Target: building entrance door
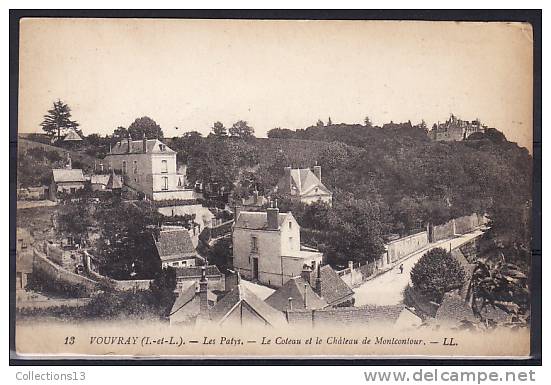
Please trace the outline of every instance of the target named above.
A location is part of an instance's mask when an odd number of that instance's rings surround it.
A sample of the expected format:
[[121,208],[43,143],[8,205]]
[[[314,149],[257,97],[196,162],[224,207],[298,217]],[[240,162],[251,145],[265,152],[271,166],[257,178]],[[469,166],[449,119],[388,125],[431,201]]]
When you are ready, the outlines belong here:
[[253,280],[258,280],[259,276],[258,265],[258,258],[254,258],[252,259],[253,263],[253,268],[252,270]]

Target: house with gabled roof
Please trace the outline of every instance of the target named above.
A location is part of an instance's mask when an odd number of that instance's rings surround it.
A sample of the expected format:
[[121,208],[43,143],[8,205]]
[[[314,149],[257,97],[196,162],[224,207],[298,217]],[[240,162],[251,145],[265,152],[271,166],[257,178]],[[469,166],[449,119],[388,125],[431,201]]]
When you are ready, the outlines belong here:
[[190,201],[195,199],[193,189],[187,188],[185,166],[177,166],[177,153],[161,141],[157,139],[146,139],[145,137],[141,140],[133,140],[129,138],[117,142],[110,150],[105,159],[111,169],[119,170],[122,174],[126,185],[143,194],[149,199],[156,201]]
[[332,192],[322,183],[321,172],[321,166],[315,165],[312,172],[309,168],[305,169],[293,169],[290,167],[285,167],[283,176],[279,181],[273,192],[275,192],[291,199],[298,200],[303,203],[308,204],[316,202],[323,202],[332,205]]
[[188,229],[170,229],[168,230],[161,230],[154,240],[157,252],[160,259],[162,268],[165,268],[169,266],[176,267],[191,267],[196,265],[196,260],[197,254],[190,235]]
[[72,194],[80,190],[84,189],[86,181],[85,177],[83,173],[82,169],[64,168],[66,169],[52,169],[52,182],[50,188],[50,200],[56,200],[58,193]]
[[233,257],[231,263],[234,269],[240,273],[243,277],[272,287],[279,287],[283,285],[290,279],[301,274],[302,268],[305,264],[310,265],[314,262],[318,264],[322,262],[323,255],[317,250],[301,245],[300,240],[300,227],[291,212],[280,213],[278,207],[270,207],[262,212],[241,211],[236,213],[236,219],[232,229],[233,249]]
[[354,292],[329,265],[320,266],[313,263],[310,265],[304,265],[300,275],[289,280],[266,299],[266,302],[275,308],[281,311],[285,311],[291,309],[308,309],[315,310],[339,306],[348,306],[353,305],[353,298]]
[[193,284],[181,291],[173,306],[169,317],[171,325],[179,324],[197,326],[210,326],[214,325],[236,327],[234,326],[249,327],[265,326],[274,327],[282,326],[287,323],[283,313],[271,307],[241,283],[238,275],[236,286],[221,299],[215,303],[209,300],[208,282],[206,268],[203,268],[198,291]]

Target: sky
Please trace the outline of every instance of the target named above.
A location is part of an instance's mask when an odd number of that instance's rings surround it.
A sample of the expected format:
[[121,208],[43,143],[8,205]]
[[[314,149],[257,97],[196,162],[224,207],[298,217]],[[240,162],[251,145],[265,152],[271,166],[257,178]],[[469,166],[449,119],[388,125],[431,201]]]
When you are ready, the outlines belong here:
[[140,19],[23,19],[21,23],[20,48],[19,132],[41,132],[40,122],[55,100],[60,99],[69,105],[84,134],[111,134],[117,126],[127,127],[138,117],[149,116],[159,123],[168,138],[194,130],[207,135],[214,121],[221,121],[228,127],[238,120],[246,120],[255,130],[256,136],[263,137],[273,127],[294,129],[307,127],[330,117],[333,123],[362,123],[367,115],[374,124],[412,120],[414,124],[424,119],[429,125],[448,119],[450,112],[465,120],[480,119],[483,123],[503,131],[508,139],[532,150],[532,32],[530,26],[516,23],[478,23],[391,21],[279,21]]

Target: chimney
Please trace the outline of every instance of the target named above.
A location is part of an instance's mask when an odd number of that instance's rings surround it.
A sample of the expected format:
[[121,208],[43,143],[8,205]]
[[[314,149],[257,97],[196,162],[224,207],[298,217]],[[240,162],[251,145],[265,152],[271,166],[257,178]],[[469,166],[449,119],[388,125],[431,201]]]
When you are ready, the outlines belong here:
[[292,303],[293,299],[294,298],[290,297],[288,299],[288,310],[290,311],[294,310],[293,309]]
[[271,230],[278,230],[279,228],[278,220],[279,214],[279,209],[276,207],[268,207],[266,211],[267,217],[267,221],[268,229]]
[[305,263],[301,272],[300,277],[306,282],[311,285],[311,275],[312,271],[309,265],[306,264]]
[[143,132],[142,145],[142,149],[143,153],[147,153],[147,140],[146,138],[145,131]]
[[209,314],[208,313],[208,296],[207,292],[208,286],[208,282],[206,278],[206,267],[202,266],[201,278],[199,282],[199,288],[200,310],[200,314],[205,315]]
[[321,297],[322,296],[321,291],[321,277],[320,268],[320,264],[318,264],[317,269],[317,273],[315,281],[314,291],[317,295]]
[[127,138],[127,153],[128,153],[132,152],[130,151],[131,147],[131,142],[130,135],[128,135]]
[[321,183],[321,166],[320,166],[316,164],[314,167],[314,173],[315,175],[319,180]]

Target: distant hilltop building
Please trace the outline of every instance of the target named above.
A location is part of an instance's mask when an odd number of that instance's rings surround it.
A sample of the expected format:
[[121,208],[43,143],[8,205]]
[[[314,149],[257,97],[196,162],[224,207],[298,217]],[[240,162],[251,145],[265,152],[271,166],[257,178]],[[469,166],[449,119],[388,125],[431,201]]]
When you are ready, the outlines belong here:
[[275,192],[299,201],[306,204],[311,204],[320,201],[332,205],[332,193],[321,181],[321,166],[315,164],[313,171],[309,169],[293,169],[290,167],[284,167],[284,175],[279,181],[275,189]]
[[186,200],[194,198],[193,189],[186,189],[185,169],[178,169],[176,159],[176,152],[157,139],[148,140],[144,138],[140,140],[132,140],[128,139],[116,143],[105,158],[111,168],[121,171],[126,185],[144,194],[147,198],[155,201],[166,200]]
[[449,119],[446,122],[435,124],[428,134],[431,139],[439,141],[459,141],[467,139],[471,134],[479,132],[484,133],[488,127],[482,124],[478,119],[471,121],[462,120],[451,114]]

